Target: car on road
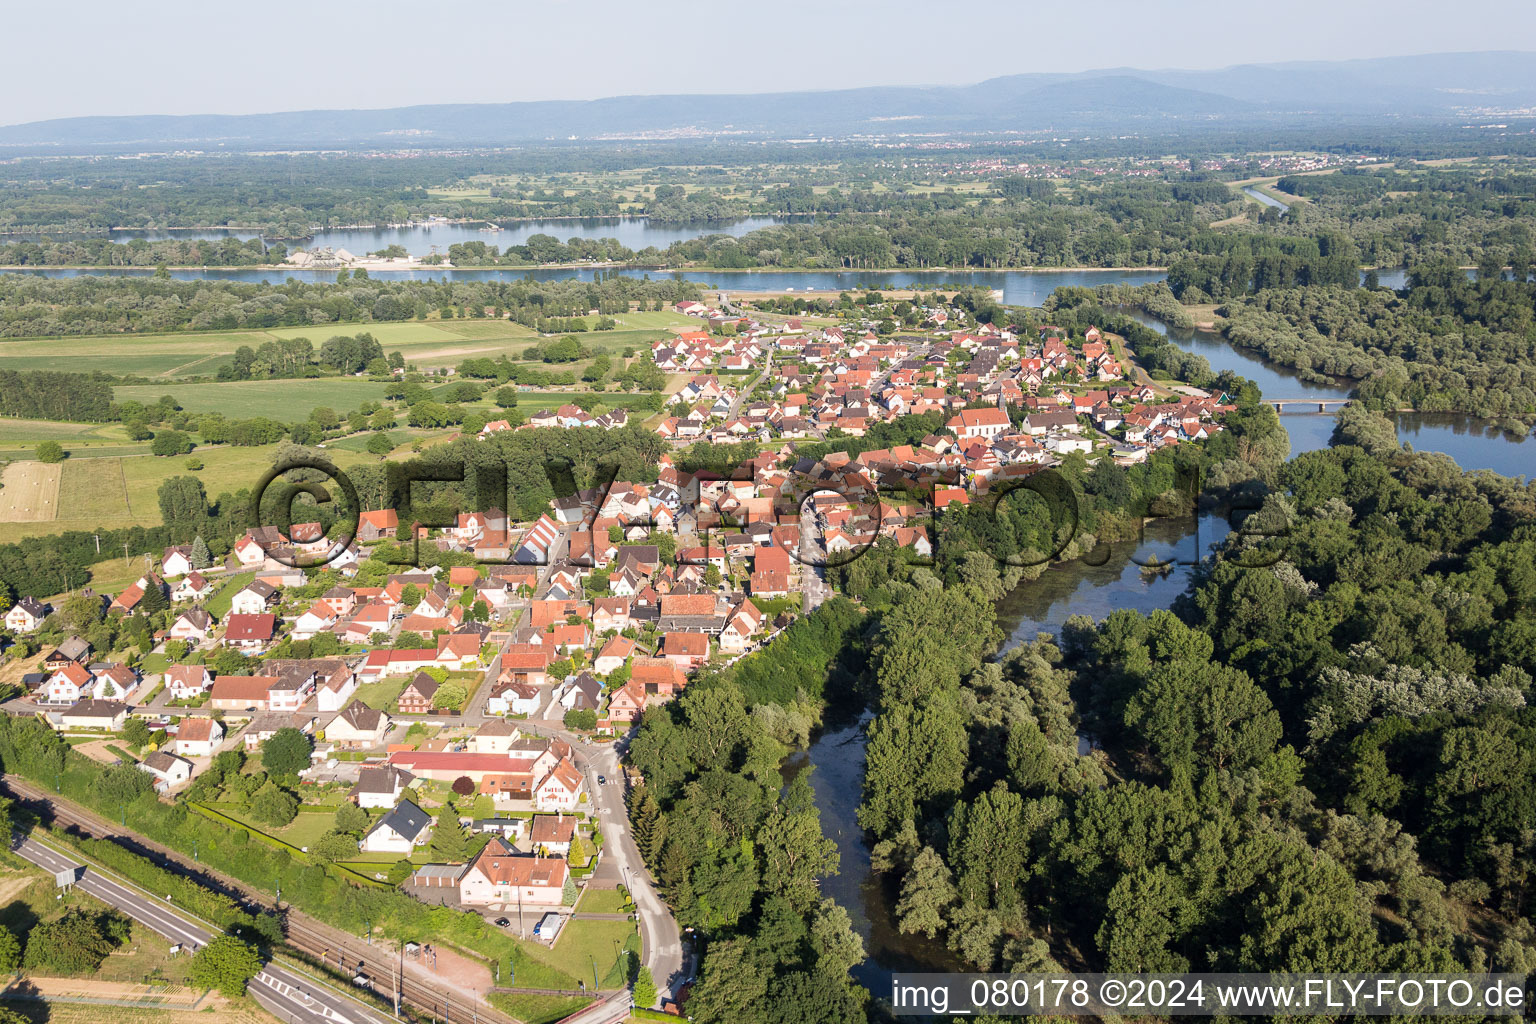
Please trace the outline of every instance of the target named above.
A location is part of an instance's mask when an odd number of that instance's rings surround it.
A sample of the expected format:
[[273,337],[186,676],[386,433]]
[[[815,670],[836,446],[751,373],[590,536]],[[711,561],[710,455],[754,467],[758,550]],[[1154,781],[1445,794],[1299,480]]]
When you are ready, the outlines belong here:
[[606,780],[605,776],[601,774],[597,776],[597,783],[600,785],[606,785]]
[[507,918],[503,917],[495,920],[494,923],[497,927],[505,928],[510,927],[511,922]]

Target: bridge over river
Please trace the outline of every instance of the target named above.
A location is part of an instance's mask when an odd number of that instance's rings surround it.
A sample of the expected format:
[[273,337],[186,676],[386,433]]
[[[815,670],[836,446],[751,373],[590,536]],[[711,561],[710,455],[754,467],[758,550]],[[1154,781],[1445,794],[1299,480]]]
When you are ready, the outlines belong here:
[[1321,399],[1314,397],[1304,398],[1284,398],[1278,399],[1264,398],[1265,402],[1273,406],[1277,412],[1285,412],[1287,406],[1296,407],[1316,407],[1316,411],[1323,412],[1329,409],[1342,406],[1348,402],[1348,398]]

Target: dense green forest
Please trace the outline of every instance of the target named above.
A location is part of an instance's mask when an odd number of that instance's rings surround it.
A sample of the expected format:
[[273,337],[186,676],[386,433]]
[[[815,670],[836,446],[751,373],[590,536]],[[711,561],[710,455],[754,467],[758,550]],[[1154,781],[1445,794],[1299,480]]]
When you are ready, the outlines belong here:
[[1342,377],[1359,382],[1358,396],[1372,408],[1393,411],[1405,407],[1426,411],[1455,411],[1496,419],[1523,434],[1536,422],[1536,283],[1506,279],[1496,268],[1472,281],[1453,263],[1417,267],[1410,276],[1410,289],[1401,295],[1388,290],[1333,286],[1267,290],[1226,303],[1224,332],[1228,340],[1312,376]]
[[866,958],[847,911],[819,893],[818,880],[838,870],[836,846],[824,836],[806,771],[784,784],[779,765],[788,751],[807,745],[827,702],[849,686],[862,615],[852,603],[837,597],[775,639],[767,649],[722,672],[695,680],[680,699],[646,712],[630,747],[629,761],[644,774],[645,783],[631,790],[629,808],[636,841],[678,922],[708,935],[708,950],[688,1007],[689,1018],[702,1024],[770,1024],[793,1021],[852,1024],[866,1020],[867,991],[850,980],[848,971]]
[[0,274],[0,337],[23,337],[284,327],[421,319],[434,311],[451,318],[509,315],[514,321],[535,327],[555,321],[551,329],[563,333],[573,326],[563,319],[584,315],[592,308],[608,313],[628,311],[633,300],[657,308],[699,296],[699,285],[671,279],[647,280],[610,274],[597,281],[378,281],[361,272],[343,275],[339,283],[306,283],[291,279],[283,284],[183,281],[162,277],[111,278],[88,276],[55,279]]
[[[899,927],[937,937],[974,969],[1229,970],[1233,971],[1529,969],[1536,960],[1527,878],[1536,860],[1529,842],[1536,812],[1526,751],[1535,722],[1525,706],[1536,652],[1535,491],[1491,474],[1462,475],[1444,456],[1373,455],[1345,446],[1264,466],[1273,486],[1255,525],[1200,571],[1175,613],[1115,612],[1101,622],[1074,617],[1058,642],[1023,643],[1000,658],[991,602],[1009,582],[994,563],[1000,536],[1020,536],[1020,524],[958,517],[942,531],[938,570],[855,563],[843,583],[878,616],[861,685],[878,712],[871,726],[861,824],[876,836],[875,860],[899,888]],[[1082,481],[1086,493],[1147,500],[1146,480]],[[1094,736],[1104,748],[1080,757],[1077,735]]]

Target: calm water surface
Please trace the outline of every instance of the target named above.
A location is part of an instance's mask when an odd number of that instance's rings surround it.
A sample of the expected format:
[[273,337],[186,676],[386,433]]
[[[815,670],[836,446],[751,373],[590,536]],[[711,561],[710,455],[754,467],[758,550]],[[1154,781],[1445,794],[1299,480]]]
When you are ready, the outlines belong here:
[[[675,242],[712,234],[727,234],[738,237],[751,231],[789,222],[800,218],[751,217],[724,221],[695,222],[686,224],[653,223],[646,217],[611,217],[502,221],[500,231],[482,231],[488,222],[451,223],[439,222],[397,227],[324,229],[307,239],[273,240],[289,249],[322,247],[343,248],[359,256],[397,244],[403,246],[411,255],[423,257],[460,242],[481,241],[501,248],[524,243],[532,234],[548,234],[565,243],[573,238],[613,238],[637,252],[651,245],[661,249]],[[60,233],[0,235],[0,243],[47,238],[70,240],[105,237],[117,243],[138,238],[152,241],[237,238],[243,240],[260,236],[253,230],[209,228],[205,229],[124,229],[96,235]]]

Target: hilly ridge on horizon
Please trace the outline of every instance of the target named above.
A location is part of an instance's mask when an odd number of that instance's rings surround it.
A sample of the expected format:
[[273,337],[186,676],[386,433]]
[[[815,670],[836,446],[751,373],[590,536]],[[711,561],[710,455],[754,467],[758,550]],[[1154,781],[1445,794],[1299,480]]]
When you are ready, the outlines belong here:
[[74,152],[131,146],[190,145],[229,147],[343,145],[364,147],[490,145],[574,138],[587,140],[719,135],[781,138],[1126,128],[1135,131],[1166,124],[1241,126],[1340,115],[1450,117],[1483,110],[1536,110],[1536,53],[1497,51],[1339,61],[1241,65],[1206,71],[1112,68],[1076,73],[1027,73],[1003,76],[966,86],[898,86],[786,93],[629,96],[591,100],[427,105],[370,110],[314,110],[238,115],[145,115],[74,117],[0,127],[0,146]]

